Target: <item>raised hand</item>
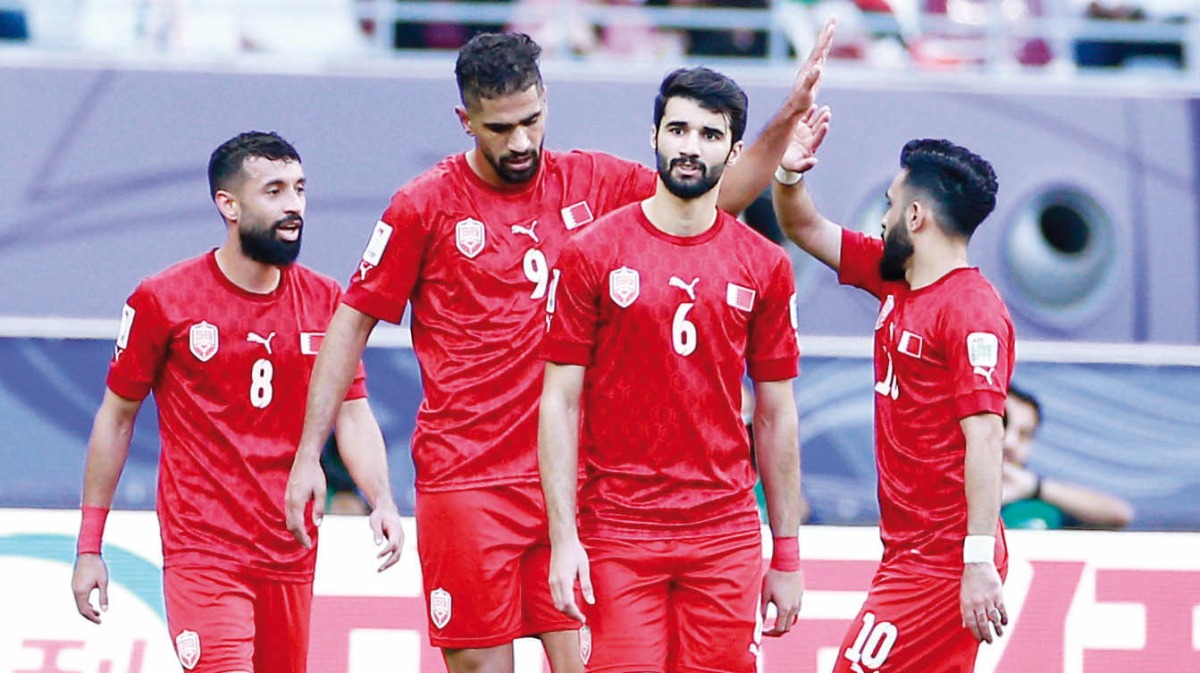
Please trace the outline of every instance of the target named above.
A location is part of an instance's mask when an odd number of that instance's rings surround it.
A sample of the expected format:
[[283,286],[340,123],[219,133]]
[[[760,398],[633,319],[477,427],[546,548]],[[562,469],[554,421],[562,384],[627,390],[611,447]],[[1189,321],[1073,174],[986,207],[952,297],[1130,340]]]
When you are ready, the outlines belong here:
[[828,131],[832,113],[828,106],[814,106],[794,125],[788,146],[780,162],[780,166],[788,170],[802,173],[814,167],[818,162],[816,154]]

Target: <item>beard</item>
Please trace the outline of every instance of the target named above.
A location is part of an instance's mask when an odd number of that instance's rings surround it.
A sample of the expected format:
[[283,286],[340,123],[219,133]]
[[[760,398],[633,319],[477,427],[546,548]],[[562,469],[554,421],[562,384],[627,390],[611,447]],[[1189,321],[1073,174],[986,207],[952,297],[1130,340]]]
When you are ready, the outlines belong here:
[[[723,173],[724,164],[710,168],[701,161],[680,158],[670,159],[658,153],[657,158],[658,175],[669,192],[680,199],[689,200],[697,198],[707,193],[717,185]],[[675,167],[687,163],[694,164],[699,170],[699,176],[683,178],[676,178],[672,172]]]
[[[537,149],[518,154],[508,153],[497,157],[486,151],[481,152],[501,180],[510,184],[523,184],[530,181],[537,173],[540,167],[540,160],[541,146]],[[528,168],[518,170],[511,168],[511,163],[531,157],[532,160]]]
[[301,250],[302,230],[296,241],[283,241],[278,236],[277,231],[283,224],[294,222],[302,227],[304,221],[298,216],[289,216],[277,221],[268,227],[239,227],[239,237],[243,253],[253,261],[280,267],[290,266],[297,258]]
[[879,262],[879,272],[884,281],[904,281],[906,277],[906,264],[913,254],[914,250],[911,238],[907,230],[901,222],[888,228],[888,232],[884,237],[883,254]]

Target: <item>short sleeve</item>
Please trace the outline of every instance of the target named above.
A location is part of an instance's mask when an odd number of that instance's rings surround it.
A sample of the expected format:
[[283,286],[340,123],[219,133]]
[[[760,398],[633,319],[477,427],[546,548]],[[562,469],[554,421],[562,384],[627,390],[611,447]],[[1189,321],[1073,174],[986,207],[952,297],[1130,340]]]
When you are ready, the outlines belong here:
[[559,266],[561,273],[546,302],[547,320],[547,332],[543,341],[543,359],[553,363],[590,366],[596,341],[596,333],[599,316],[600,291],[595,268],[583,254],[577,245],[569,244],[561,256]]
[[171,331],[157,298],[144,282],[134,292],[123,307],[119,331],[106,382],[108,388],[121,397],[131,400],[143,400],[150,393],[158,379],[169,351]]
[[421,270],[431,237],[428,218],[423,217],[407,195],[402,190],[394,196],[387,210],[376,224],[342,301],[351,307],[372,317],[394,323],[399,323]]
[[954,386],[955,405],[959,418],[987,412],[1003,415],[1005,398],[1014,362],[1014,337],[1012,325],[1006,307],[991,287],[979,287],[948,304],[943,320],[943,336],[945,340],[948,366]]
[[840,284],[855,286],[870,293],[878,298],[882,299],[884,282],[879,270],[879,264],[883,251],[883,243],[881,239],[867,236],[863,233],[843,228],[841,245],[839,271],[839,280]]
[[600,213],[610,212],[628,204],[648,198],[654,194],[657,186],[657,172],[641,164],[604,153],[592,153],[596,163],[598,184],[615,186],[608,191],[610,202],[601,205]]
[[782,252],[777,257],[766,280],[762,297],[756,303],[750,320],[747,349],[747,361],[749,376],[756,381],[778,381],[796,377],[799,370],[799,350],[797,338],[796,291],[790,259]]

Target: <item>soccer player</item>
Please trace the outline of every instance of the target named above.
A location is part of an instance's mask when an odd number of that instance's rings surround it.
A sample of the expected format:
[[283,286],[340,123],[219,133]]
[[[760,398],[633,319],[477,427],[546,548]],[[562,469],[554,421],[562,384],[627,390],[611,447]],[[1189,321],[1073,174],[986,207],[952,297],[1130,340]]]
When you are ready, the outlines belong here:
[[992,166],[983,158],[946,140],[912,140],[901,150],[900,169],[887,190],[882,240],[843,228],[819,214],[801,179],[828,127],[829,108],[815,108],[806,125],[798,126],[772,190],[781,225],[791,240],[837,272],[840,282],[864,289],[882,302],[875,325],[874,355],[878,491],[884,554],[865,603],[845,638],[834,669],[837,673],[886,671],[971,672],[979,645],[1001,635],[1008,619],[1001,586],[1008,559],[1003,526],[999,520],[1004,406],[1013,366],[1014,331],[1008,311],[995,289],[967,259],[968,240],[995,205],[997,182]]
[[[302,673],[306,670],[315,550],[300,546],[285,526],[284,493],[302,423],[302,411],[317,348],[342,292],[336,282],[294,263],[300,250],[305,206],[305,178],[298,153],[275,133],[250,132],[231,138],[212,153],[208,170],[211,195],[226,225],[227,237],[218,249],[179,263],[141,282],[125,305],[104,396],[90,437],[82,500],[83,514],[72,586],[80,614],[98,624],[101,616],[90,597],[98,589],[100,610],[107,610],[107,570],[100,554],[103,528],[128,452],[136,416],[147,394],[154,393],[159,415],[161,451],[157,505],[164,555],[164,591],[169,631],[184,669],[198,673]],[[359,366],[352,388],[338,406],[336,432],[346,465],[374,509],[369,520],[377,542],[385,541],[381,571],[398,561],[403,537],[399,513],[391,498],[383,438],[365,396],[363,373]]]
[[[412,441],[416,478],[416,525],[432,645],[441,648],[451,673],[513,670],[512,640],[524,636],[539,636],[556,673],[580,671],[578,623],[555,610],[547,584],[549,544],[537,465],[537,408],[543,369],[538,349],[545,327],[544,301],[559,275],[558,257],[569,236],[592,227],[597,216],[653,194],[656,177],[652,169],[599,152],[545,150],[546,96],[538,65],[539,46],[522,34],[484,34],[473,39],[460,52],[455,69],[462,106],[455,111],[475,147],[445,159],[399,190],[377,223],[344,298],[333,319],[314,371],[303,435],[293,471],[293,500],[323,502],[324,484],[317,459],[335,407],[349,385],[353,369],[377,320],[398,321],[411,301],[413,347],[422,368],[424,396]],[[742,158],[740,175],[729,175],[720,205],[736,213],[766,187],[789,141],[793,126],[811,106],[810,91],[833,36],[830,22],[797,75],[792,94]]]
[[[664,79],[655,102],[652,140],[659,174],[654,196],[616,210],[567,244],[556,296],[546,306],[551,319],[543,353],[547,362],[540,411],[539,458],[552,544],[550,587],[557,607],[585,624],[591,635],[589,671],[632,672],[719,671],[753,673],[765,607],[773,602],[778,612],[771,635],[781,635],[793,627],[804,588],[799,568],[799,454],[793,380],[798,371],[794,279],[789,258],[781,248],[717,208],[717,192],[724,170],[738,160],[745,123],[747,96],[730,78],[703,67],[677,70]],[[742,374],[748,370],[755,389],[754,435],[774,544],[774,558],[764,578],[762,540],[749,441],[742,417]],[[579,607],[574,594],[577,580],[585,600]],[[580,468],[585,476],[575,502]]]

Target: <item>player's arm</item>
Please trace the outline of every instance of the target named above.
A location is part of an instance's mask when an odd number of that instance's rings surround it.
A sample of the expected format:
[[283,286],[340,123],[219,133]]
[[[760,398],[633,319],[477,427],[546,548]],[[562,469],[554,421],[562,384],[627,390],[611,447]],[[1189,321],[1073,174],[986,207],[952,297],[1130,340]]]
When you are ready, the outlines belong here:
[[788,146],[793,127],[802,120],[812,107],[816,98],[823,67],[833,40],[834,22],[832,18],[826,23],[808,56],[796,75],[791,92],[755,140],[747,146],[734,166],[730,167],[722,183],[718,198],[718,205],[727,212],[738,213],[745,209],[768,185]]
[[[143,401],[126,399],[107,389],[95,418],[89,440],[84,479],[82,499],[83,515],[77,549],[78,553],[72,579],[72,588],[79,613],[91,622],[100,623],[101,612],[108,609],[107,585],[108,581],[107,570],[100,554],[104,523],[112,503],[117,485],[127,459],[135,421]],[[99,609],[92,605],[90,598],[93,591],[98,591]]]
[[334,430],[340,454],[350,475],[372,509],[369,521],[377,546],[384,546],[377,557],[384,559],[378,571],[386,570],[399,560],[404,539],[400,515],[391,494],[385,441],[366,397],[343,401],[337,416]]
[[993,642],[992,627],[997,638],[1001,635],[1008,618],[1003,598],[1001,578],[994,564],[995,540],[1001,500],[1003,449],[1003,427],[1001,417],[995,413],[985,412],[964,417],[960,422],[966,443],[964,475],[967,510],[967,538],[964,542],[964,565],[960,598],[963,622],[976,638],[989,643]]
[[578,579],[584,598],[589,604],[594,602],[587,556],[580,542],[576,525],[576,503],[578,464],[578,433],[580,414],[580,402],[585,370],[583,366],[547,362],[539,415],[538,457],[541,482],[545,498],[551,544],[550,587],[556,608],[575,619],[585,621],[574,599],[574,588]]
[[792,379],[777,381],[755,382],[756,401],[753,422],[756,458],[765,493],[769,525],[774,541],[774,554],[764,582],[763,611],[770,602],[776,604],[777,614],[773,627],[763,633],[768,636],[779,636],[789,631],[797,619],[803,592],[803,577],[799,571],[800,477],[798,426]]
[[784,155],[772,186],[773,204],[780,227],[787,237],[811,255],[836,271],[840,270],[842,226],[820,215],[803,179],[804,174],[816,165],[816,153],[828,130],[831,114],[828,107],[814,108],[792,128],[788,148]]
[[299,542],[306,547],[313,545],[304,521],[304,510],[310,501],[313,505],[313,520],[318,526],[324,513],[326,483],[319,461],[322,448],[328,438],[355,375],[368,338],[378,320],[345,304],[340,304],[331,319],[314,366],[309,385],[303,430],[288,483],[285,507],[287,526]]

